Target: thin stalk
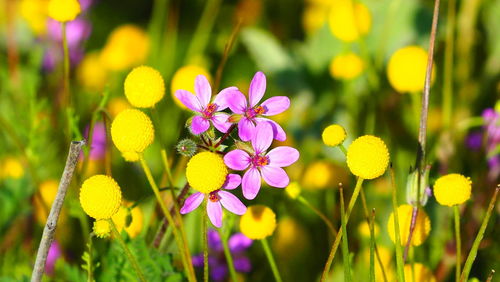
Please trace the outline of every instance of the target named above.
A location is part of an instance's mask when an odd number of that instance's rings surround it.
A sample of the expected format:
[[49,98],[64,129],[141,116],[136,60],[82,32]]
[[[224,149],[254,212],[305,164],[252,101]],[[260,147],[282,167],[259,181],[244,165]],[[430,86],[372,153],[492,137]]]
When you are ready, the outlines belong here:
[[214,91],[216,91],[217,92],[220,86],[222,75],[223,70],[228,57],[229,57],[229,53],[233,46],[237,36],[240,30],[242,22],[241,18],[234,28],[228,41],[225,46],[224,51],[221,62],[220,63],[217,69],[216,73],[216,77],[214,85]]
[[495,271],[493,268],[490,272],[490,273],[486,281],[487,282],[491,282],[493,278],[494,273],[495,275]]
[[344,268],[344,281],[349,282],[352,280],[351,277],[351,271],[350,258],[348,244],[348,238],[346,226],[346,222],[347,220],[345,214],[345,207],[344,202],[343,189],[342,185],[339,185],[340,196],[341,212],[341,228],[343,233],[342,240],[342,252],[344,265],[343,270]]
[[456,248],[456,281],[458,282],[460,281],[461,267],[461,246],[460,225],[460,214],[458,205],[453,206],[454,214],[455,228]]
[[232,281],[235,282],[239,281],[237,277],[236,271],[234,266],[234,262],[229,248],[227,236],[223,235],[222,232],[219,232],[223,246],[225,256],[230,275]]
[[451,121],[453,101],[453,70],[454,48],[454,37],[456,18],[456,0],[448,0],[446,34],[444,71],[443,92],[443,120],[445,129],[449,129]]
[[260,240],[264,249],[265,253],[272,270],[274,277],[277,282],[282,282],[282,280],[275,261],[271,250],[269,246],[268,242],[266,238]]
[[202,220],[203,228],[202,232],[203,236],[203,248],[204,268],[204,282],[208,282],[209,273],[208,254],[208,216],[206,206],[206,201],[208,201],[208,199],[206,195],[204,203],[205,202],[203,210],[203,218]]
[[144,281],[145,282],[146,280],[141,270],[137,261],[128,248],[126,244],[122,238],[120,233],[118,231],[112,219],[108,219],[108,221],[111,227],[111,230],[115,239],[117,239],[117,240],[123,249],[125,253],[136,273],[140,281]]
[[333,226],[333,225],[329,219],[323,213],[308,202],[304,197],[298,195],[297,200],[306,206],[310,209],[317,215],[322,219],[329,229],[331,233],[335,236],[337,235],[337,232]]
[[[230,135],[235,128],[236,128],[237,124],[232,124],[228,130],[227,131],[214,146],[214,148],[218,148]],[[201,136],[203,136],[202,134]]]
[[338,148],[342,151],[345,156],[347,156],[347,150],[343,144],[339,144],[341,145],[338,145]]
[[412,209],[412,215],[411,220],[409,233],[407,241],[405,248],[403,258],[405,262],[410,248],[411,247],[411,243],[413,236],[414,231],[416,227],[416,222],[418,215],[419,210],[418,206],[414,206]]
[[490,217],[493,209],[495,205],[498,192],[500,188],[500,185],[496,187],[493,197],[491,198],[487,212],[483,220],[479,231],[474,241],[471,249],[465,263],[460,279],[460,281],[468,281],[469,274],[473,263],[476,257],[479,246],[484,236],[485,231]]
[[403,255],[401,247],[401,240],[399,220],[398,212],[397,195],[397,188],[395,183],[395,179],[394,170],[391,163],[390,171],[392,190],[392,200],[394,217],[395,239],[396,259],[397,271],[398,281],[405,282],[404,271],[404,262]]
[[374,262],[375,244],[374,225],[375,213],[375,209],[372,209],[372,214],[370,223],[369,228],[370,226],[370,280],[371,282],[375,282],[375,269]]
[[88,253],[89,255],[87,263],[87,282],[93,282],[94,280],[93,276],[92,261],[92,250],[93,252],[92,245],[92,239],[94,235],[94,233],[92,232],[89,237],[87,245],[88,245]]

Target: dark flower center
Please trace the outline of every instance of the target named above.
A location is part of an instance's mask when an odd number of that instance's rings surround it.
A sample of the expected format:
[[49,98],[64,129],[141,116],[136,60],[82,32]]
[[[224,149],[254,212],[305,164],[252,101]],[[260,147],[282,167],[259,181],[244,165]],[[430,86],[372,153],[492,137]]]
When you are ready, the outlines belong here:
[[209,103],[205,109],[204,109],[202,113],[204,118],[206,119],[210,119],[213,115],[213,114],[217,109],[217,105],[213,103]]
[[257,155],[253,157],[251,161],[253,166],[256,167],[260,167],[265,166],[269,164],[269,160],[267,156],[265,156]]
[[217,202],[221,199],[220,198],[217,192],[220,190],[216,190],[216,191],[211,192],[208,197],[208,199],[212,202]]

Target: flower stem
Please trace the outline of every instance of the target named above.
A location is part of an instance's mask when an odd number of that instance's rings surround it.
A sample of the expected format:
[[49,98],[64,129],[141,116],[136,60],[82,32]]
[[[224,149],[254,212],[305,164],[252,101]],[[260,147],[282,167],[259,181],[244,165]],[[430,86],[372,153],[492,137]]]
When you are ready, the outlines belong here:
[[345,156],[347,156],[347,150],[343,144],[339,144],[341,145],[338,145],[339,149],[342,151]]
[[234,265],[234,263],[229,247],[228,242],[228,238],[221,232],[219,232],[223,246],[225,256],[231,279],[233,282],[237,282],[238,280],[236,272]]
[[264,249],[265,253],[272,270],[274,277],[277,282],[282,282],[282,280],[275,261],[271,250],[269,246],[268,242],[266,238],[260,240]]
[[394,217],[395,239],[396,258],[397,272],[398,281],[405,282],[404,271],[404,262],[402,250],[401,246],[401,242],[399,222],[398,212],[397,197],[397,188],[395,183],[395,179],[394,170],[391,165],[390,171],[392,190],[392,200]]
[[339,185],[340,196],[341,212],[341,228],[343,233],[342,240],[342,250],[344,266],[343,268],[344,270],[344,281],[349,282],[352,280],[351,277],[351,271],[350,258],[348,246],[348,239],[346,225],[346,221],[344,200],[343,189],[342,185]]
[[454,39],[456,11],[456,0],[449,0],[448,5],[446,31],[445,57],[444,68],[443,97],[443,114],[444,128],[449,129],[451,122],[452,111],[453,101],[453,69],[454,47]]
[[203,228],[202,232],[203,236],[203,248],[204,268],[204,282],[208,282],[209,267],[208,260],[208,215],[206,207],[206,201],[208,201],[208,199],[206,195],[205,197],[205,203],[203,211],[203,218],[202,220]]
[[109,224],[110,224],[113,235],[117,240],[123,249],[125,253],[133,267],[140,281],[146,281],[146,280],[141,270],[137,261],[128,248],[123,240],[114,223],[112,219],[108,219]]
[[304,197],[298,195],[297,200],[302,203],[310,209],[322,219],[325,223],[329,229],[331,233],[335,236],[337,235],[337,232],[333,226],[333,225],[329,219],[320,211],[308,202]]
[[456,281],[459,282],[460,278],[461,268],[461,246],[460,225],[460,214],[458,205],[453,206],[454,214],[455,227],[456,247]]
[[225,134],[224,134],[221,138],[214,146],[214,148],[218,148],[229,136],[234,129],[235,129],[237,125],[236,124],[232,124]]
[[375,216],[375,209],[372,209],[372,214],[369,226],[370,228],[370,280],[371,282],[375,282],[375,266],[374,262],[375,244],[374,224]]

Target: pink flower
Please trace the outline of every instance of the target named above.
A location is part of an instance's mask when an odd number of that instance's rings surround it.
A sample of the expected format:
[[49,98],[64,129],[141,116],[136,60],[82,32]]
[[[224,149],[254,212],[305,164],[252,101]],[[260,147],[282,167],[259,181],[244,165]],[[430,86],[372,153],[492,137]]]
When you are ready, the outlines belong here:
[[258,104],[264,95],[266,88],[266,76],[261,72],[257,72],[252,79],[249,90],[249,105],[245,96],[245,95],[238,91],[232,92],[229,94],[227,102],[230,109],[236,114],[242,116],[238,123],[238,131],[240,139],[244,141],[248,141],[252,138],[256,125],[263,122],[267,122],[272,125],[273,133],[273,137],[277,140],[282,141],[286,140],[286,134],[278,123],[262,116],[271,116],[279,114],[288,109],[290,105],[290,101],[288,97],[284,96],[277,96],[269,98],[259,105]]
[[[226,181],[223,186],[219,189],[209,193],[207,203],[207,210],[208,216],[213,225],[219,228],[222,226],[222,206],[229,211],[238,215],[243,215],[246,211],[246,207],[237,197],[230,193],[220,189],[232,190],[239,186],[241,182],[241,177],[236,174],[229,174],[226,179]],[[205,194],[197,191],[186,199],[183,206],[180,211],[181,214],[185,214],[190,212],[197,208],[202,203],[205,198]]]
[[212,90],[210,84],[204,75],[198,75],[195,80],[195,89],[196,95],[195,95],[188,91],[184,90],[177,90],[175,96],[188,108],[197,113],[193,118],[191,124],[191,130],[194,134],[198,135],[206,131],[210,126],[210,122],[212,122],[213,126],[225,134],[231,125],[228,121],[229,114],[218,112],[227,108],[228,106],[226,102],[227,95],[234,92],[238,92],[237,87],[229,87],[222,90],[219,93],[215,98],[213,102],[211,102]]
[[242,180],[242,189],[244,197],[250,200],[255,198],[259,191],[261,186],[261,177],[269,186],[280,188],[285,188],[289,183],[289,178],[287,174],[282,168],[290,165],[297,161],[299,157],[299,152],[294,148],[286,146],[277,147],[266,153],[273,140],[273,127],[268,123],[263,122],[257,124],[251,143],[254,151],[250,154],[242,150],[238,149],[228,152],[224,157],[224,162],[229,168],[240,171],[248,169],[245,173]]

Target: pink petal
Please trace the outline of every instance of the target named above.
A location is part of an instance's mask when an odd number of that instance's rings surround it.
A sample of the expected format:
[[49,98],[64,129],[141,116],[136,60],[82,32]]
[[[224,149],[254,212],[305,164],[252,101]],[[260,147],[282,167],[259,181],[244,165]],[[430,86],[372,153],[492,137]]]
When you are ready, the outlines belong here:
[[201,112],[202,108],[200,103],[197,97],[188,91],[184,90],[177,90],[175,93],[175,97],[181,101],[185,106],[193,111],[200,112]]
[[200,102],[203,107],[204,107],[210,103],[212,92],[211,87],[207,79],[204,75],[198,75],[195,79],[195,88],[196,95]]
[[274,121],[267,118],[255,118],[256,122],[259,123],[263,122],[267,122],[271,124],[273,128],[274,138],[275,139],[279,141],[285,141],[286,139],[286,134],[282,127],[277,123]]
[[297,161],[300,155],[297,149],[287,146],[281,146],[273,149],[267,153],[269,160],[270,161],[269,166],[278,167],[285,167],[290,165]]
[[180,210],[181,215],[182,214],[185,214],[190,212],[197,208],[202,202],[204,198],[205,195],[203,193],[197,192],[193,194],[186,199],[183,206]]
[[255,126],[252,121],[251,121],[245,117],[242,117],[238,124],[238,134],[241,140],[246,142],[247,141],[251,140],[254,134],[255,130]]
[[213,124],[216,129],[223,133],[226,133],[232,124],[233,123],[228,122],[229,115],[225,113],[215,113],[217,114],[213,115],[211,120]]
[[237,197],[230,193],[226,191],[219,191],[218,194],[220,198],[220,202],[224,207],[225,208],[231,212],[238,215],[242,215],[246,212],[247,208],[246,207]]
[[250,156],[245,151],[238,149],[228,152],[224,157],[224,161],[226,165],[230,168],[234,170],[244,170],[249,166],[250,162]]
[[222,209],[221,204],[219,201],[213,202],[209,200],[207,202],[207,210],[208,216],[211,222],[215,227],[220,228],[222,225]]
[[264,166],[265,167],[261,167],[261,170],[262,176],[265,182],[269,185],[273,187],[281,188],[285,188],[289,183],[289,178],[285,171],[281,168],[280,167]]
[[241,181],[241,176],[237,174],[228,174],[226,178],[226,180],[222,188],[227,190],[231,190],[236,188],[240,185]]
[[240,114],[244,114],[247,108],[247,103],[245,95],[239,91],[231,91],[229,95],[228,93],[226,97],[226,101],[229,107],[233,113]]
[[242,181],[242,188],[243,194],[246,199],[251,200],[255,198],[259,191],[261,186],[261,175],[257,168],[250,168],[244,175]]
[[281,113],[288,109],[290,105],[290,100],[288,97],[284,96],[278,96],[267,99],[260,106],[264,107],[265,111],[263,115],[268,116],[276,115]]
[[236,87],[229,87],[220,91],[216,96],[213,103],[217,105],[217,111],[221,111],[227,109],[225,108],[229,107],[228,100],[230,99],[233,92],[239,92],[238,88]]
[[198,135],[204,132],[210,127],[210,123],[207,120],[200,116],[194,116],[192,120],[191,126],[191,130],[193,134]]
[[273,140],[273,129],[270,123],[262,122],[258,124],[257,124],[254,135],[253,134],[252,141],[252,146],[254,149],[256,154],[259,154],[266,151],[270,146]]
[[251,82],[249,90],[249,96],[250,106],[253,107],[261,100],[265,92],[266,88],[266,79],[265,75],[261,72],[257,72],[254,76]]

